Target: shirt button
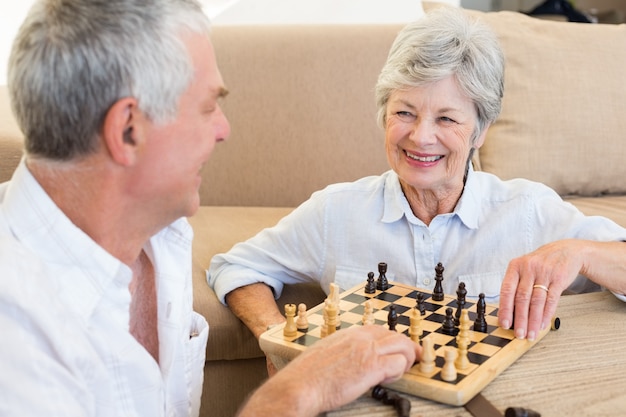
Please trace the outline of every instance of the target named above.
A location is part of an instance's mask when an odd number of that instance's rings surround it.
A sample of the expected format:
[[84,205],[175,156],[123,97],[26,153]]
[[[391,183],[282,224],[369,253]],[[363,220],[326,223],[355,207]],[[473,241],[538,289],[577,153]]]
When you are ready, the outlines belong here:
[[423,280],[424,285],[429,285],[431,281],[429,278],[427,278]]

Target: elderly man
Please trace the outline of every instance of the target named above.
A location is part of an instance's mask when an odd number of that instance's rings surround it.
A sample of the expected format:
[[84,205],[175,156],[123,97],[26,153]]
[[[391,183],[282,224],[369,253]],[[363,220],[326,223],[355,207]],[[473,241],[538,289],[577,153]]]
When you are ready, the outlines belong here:
[[[15,40],[9,63],[8,82],[14,114],[25,136],[25,156],[10,182],[0,185],[0,326],[4,336],[0,348],[3,364],[0,376],[0,410],[6,415],[121,416],[196,416],[199,410],[208,326],[204,318],[192,311],[191,262],[192,231],[184,217],[194,214],[199,205],[200,171],[217,143],[227,138],[230,128],[218,101],[227,94],[208,34],[209,23],[195,0],[41,0],[32,7]],[[404,337],[372,326],[328,339],[292,366],[253,396],[242,414],[289,415],[276,406],[304,415],[313,415],[351,400],[376,383],[398,377],[413,363],[418,349]],[[353,362],[331,378],[322,377],[330,366],[352,355]],[[302,380],[300,384],[283,385],[282,380]],[[306,380],[299,377],[302,371],[310,374]],[[335,363],[323,362],[336,355]]]

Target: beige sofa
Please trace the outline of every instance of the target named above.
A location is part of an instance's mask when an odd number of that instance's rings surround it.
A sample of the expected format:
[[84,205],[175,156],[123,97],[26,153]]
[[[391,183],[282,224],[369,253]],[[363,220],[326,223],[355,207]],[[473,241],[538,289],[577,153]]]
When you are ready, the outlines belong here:
[[[264,357],[252,335],[216,298],[205,282],[205,271],[213,255],[271,225],[318,189],[332,182],[348,181],[387,170],[382,133],[376,125],[373,86],[399,25],[352,25],[348,26],[289,26],[215,27],[213,37],[221,70],[231,92],[223,105],[232,125],[231,139],[219,145],[205,170],[201,191],[203,207],[190,220],[195,230],[194,259],[195,308],[210,322],[202,416],[230,416],[249,393],[266,377]],[[626,227],[626,139],[626,118],[622,112],[626,102],[623,72],[626,67],[626,27],[576,24],[541,20],[510,12],[490,13],[470,12],[487,20],[501,37],[507,60],[506,85],[503,113],[492,129],[476,161],[477,168],[495,173],[504,178],[524,177],[547,183],[586,213],[605,215]],[[21,135],[10,114],[5,90],[0,88],[0,181],[8,180],[21,155]],[[278,305],[289,301],[313,306],[325,296],[316,287],[288,287]]]

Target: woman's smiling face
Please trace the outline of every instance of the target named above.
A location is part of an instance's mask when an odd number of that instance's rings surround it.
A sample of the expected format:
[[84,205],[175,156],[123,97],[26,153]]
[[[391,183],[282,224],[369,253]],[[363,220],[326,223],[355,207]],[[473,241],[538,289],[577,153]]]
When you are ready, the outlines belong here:
[[391,94],[387,103],[385,132],[386,150],[388,161],[391,167],[398,175],[404,187],[411,187],[415,192],[430,191],[439,196],[462,190],[465,171],[471,148],[479,148],[484,140],[484,134],[472,143],[473,134],[476,128],[477,114],[473,102],[464,95],[452,75],[439,81],[425,85],[404,90],[396,90]]

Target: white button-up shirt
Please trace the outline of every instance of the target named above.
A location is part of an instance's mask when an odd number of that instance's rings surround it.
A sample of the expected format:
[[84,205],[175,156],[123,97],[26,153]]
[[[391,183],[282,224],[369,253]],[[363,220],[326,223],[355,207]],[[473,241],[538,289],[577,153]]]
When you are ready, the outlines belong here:
[[[475,297],[484,292],[488,302],[498,302],[501,283],[510,260],[530,252],[542,245],[559,239],[576,238],[604,241],[626,240],[626,230],[606,218],[585,216],[571,204],[563,201],[553,190],[541,184],[521,179],[503,181],[490,174],[470,170],[464,191],[453,213],[436,216],[428,226],[414,215],[402,191],[397,175],[391,170],[380,176],[367,177],[352,183],[334,184],[317,193],[272,228],[266,229],[246,242],[235,245],[228,253],[215,256],[208,271],[208,281],[223,302],[226,294],[239,287],[257,282],[263,282],[274,288],[276,296],[280,295],[283,284],[317,280],[327,293],[331,282],[335,282],[344,290],[366,281],[369,270],[377,273],[378,262],[387,262],[387,279],[433,291],[435,267],[440,261],[445,269],[442,285],[445,293],[454,295],[460,282],[465,282],[468,297]],[[597,285],[581,276],[568,289],[575,293],[599,289]]]
[[39,185],[22,161],[10,182],[0,185],[0,343],[0,415],[31,416],[198,416],[208,327],[205,319],[192,311],[191,254],[192,229],[185,219],[180,219],[154,236],[145,249],[155,268],[158,305],[159,363],[129,333],[129,307],[131,299],[128,288],[132,275],[130,268],[104,250],[73,224],[58,208]]

